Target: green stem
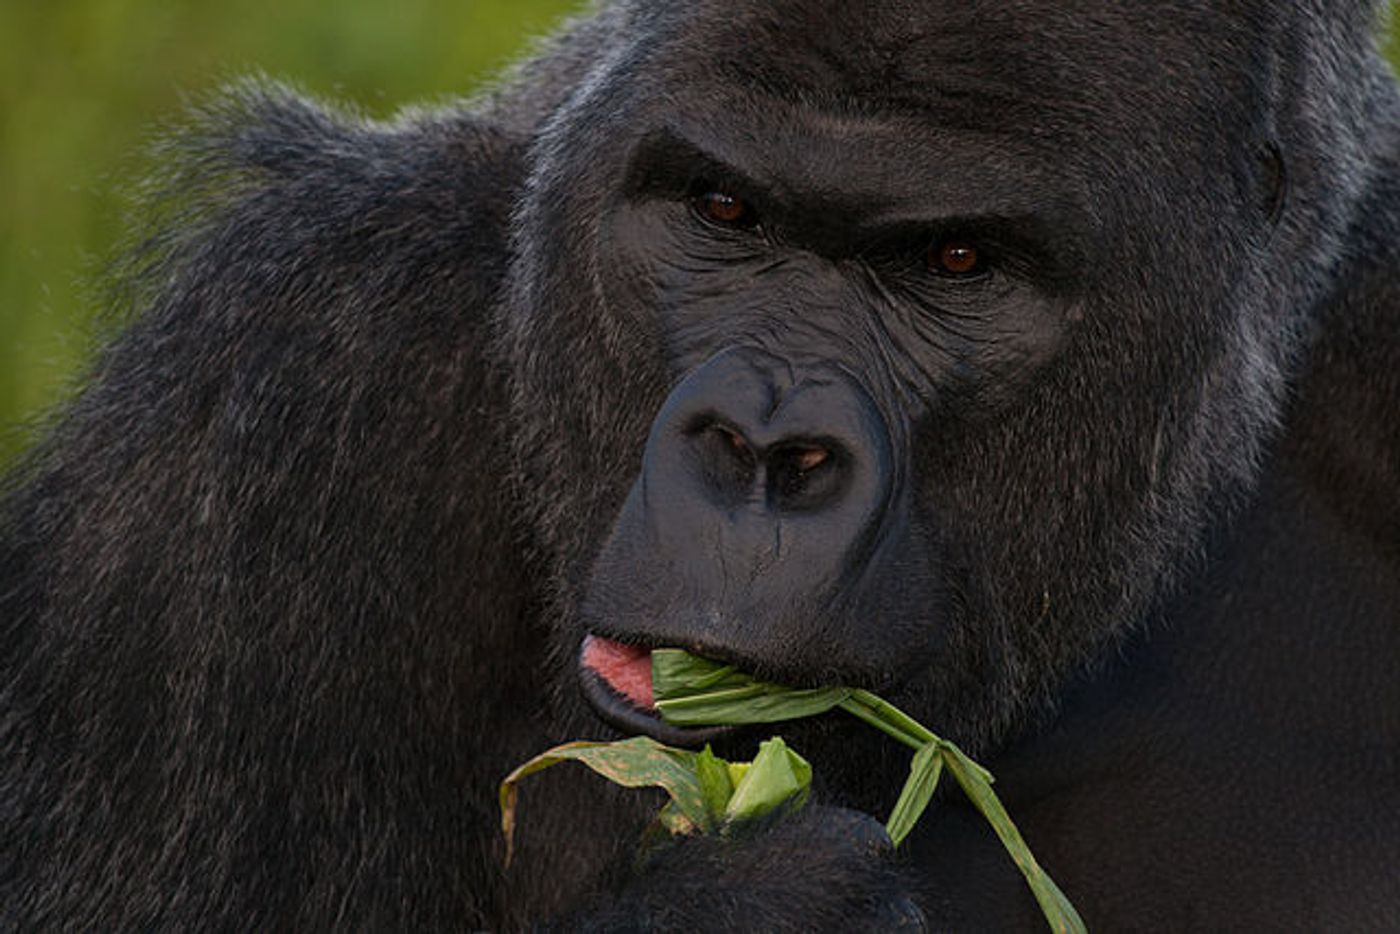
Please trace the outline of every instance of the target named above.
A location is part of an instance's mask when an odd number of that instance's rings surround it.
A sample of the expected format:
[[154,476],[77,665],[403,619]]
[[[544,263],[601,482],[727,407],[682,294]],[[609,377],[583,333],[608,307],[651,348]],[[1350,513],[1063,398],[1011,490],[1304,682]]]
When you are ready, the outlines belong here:
[[847,712],[880,730],[892,738],[916,750],[937,739],[931,732],[891,705],[867,691],[856,689],[839,706]]
[[693,690],[705,690],[717,684],[734,675],[736,668],[732,665],[725,665],[706,675],[697,678],[686,684],[687,688]]
[[766,685],[753,683],[747,686],[657,701],[656,706],[663,711],[681,709],[689,707],[704,707],[763,696],[770,693]]
[[903,733],[917,740],[920,747],[939,738],[916,720],[886,700],[866,690],[857,689],[852,692],[853,699],[873,710],[881,720],[894,726]]

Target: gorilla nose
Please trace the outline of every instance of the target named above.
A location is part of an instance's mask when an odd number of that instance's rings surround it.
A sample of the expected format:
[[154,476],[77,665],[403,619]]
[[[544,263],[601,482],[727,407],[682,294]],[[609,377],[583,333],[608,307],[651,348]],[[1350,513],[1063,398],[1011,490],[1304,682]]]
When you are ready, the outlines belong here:
[[645,452],[642,474],[644,505],[654,535],[689,554],[708,541],[741,564],[744,558],[770,561],[801,552],[804,560],[822,564],[848,551],[880,515],[893,483],[891,443],[887,427],[871,397],[849,373],[827,363],[799,364],[754,349],[742,348],[722,352],[697,369],[676,387],[655,419]]
[[653,421],[642,457],[641,470],[594,565],[582,611],[588,630],[637,646],[677,646],[753,668],[756,663],[793,681],[830,668],[834,650],[882,615],[890,594],[901,588],[931,602],[927,571],[903,574],[899,555],[928,553],[923,543],[911,544],[901,425],[889,422],[858,376],[830,362],[781,359],[758,349],[734,348],[708,359],[674,387]]
[[760,445],[751,440],[751,433],[718,416],[713,420],[703,416],[686,430],[680,444],[691,449],[684,453],[698,466],[700,481],[719,505],[734,507],[746,501],[753,501],[774,512],[793,512],[818,509],[838,496],[849,472],[850,459],[839,445],[824,439],[816,440],[800,436],[782,439],[771,445]]

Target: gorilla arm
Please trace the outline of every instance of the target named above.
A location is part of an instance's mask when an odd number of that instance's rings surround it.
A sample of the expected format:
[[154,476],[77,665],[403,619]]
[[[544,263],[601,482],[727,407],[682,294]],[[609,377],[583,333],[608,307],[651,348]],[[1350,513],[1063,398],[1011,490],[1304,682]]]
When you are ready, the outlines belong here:
[[[519,155],[513,142],[467,113],[443,113],[386,126],[333,117],[284,91],[248,84],[220,99],[162,154],[173,161],[159,233],[138,252],[122,296],[140,315],[101,355],[90,383],[16,476],[0,517],[0,806],[10,839],[0,871],[0,905],[37,924],[127,927],[355,918],[365,925],[482,923],[495,860],[490,799],[500,766],[478,756],[481,735],[502,736],[504,761],[540,747],[510,686],[527,684],[534,650],[500,437],[501,383],[483,353],[491,298],[505,264],[504,230]],[[472,689],[490,671],[492,690]]]

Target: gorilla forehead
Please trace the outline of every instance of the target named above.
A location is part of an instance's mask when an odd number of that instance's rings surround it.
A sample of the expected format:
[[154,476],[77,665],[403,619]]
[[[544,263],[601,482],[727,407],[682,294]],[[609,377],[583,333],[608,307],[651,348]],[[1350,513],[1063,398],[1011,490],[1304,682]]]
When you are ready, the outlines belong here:
[[1258,80],[1260,60],[1275,22],[1296,8],[1291,4],[1079,2],[828,2],[824,0],[783,0],[763,3],[705,0],[693,4],[648,4],[649,39],[661,54],[652,59],[689,84],[758,88],[806,96],[847,95],[922,114],[933,111],[941,123],[1014,130],[1018,136],[1064,130],[1088,119],[1100,125],[1118,113],[1134,113],[1133,126],[1140,130],[1142,108],[1193,113],[1199,105],[1248,100],[1240,91]]

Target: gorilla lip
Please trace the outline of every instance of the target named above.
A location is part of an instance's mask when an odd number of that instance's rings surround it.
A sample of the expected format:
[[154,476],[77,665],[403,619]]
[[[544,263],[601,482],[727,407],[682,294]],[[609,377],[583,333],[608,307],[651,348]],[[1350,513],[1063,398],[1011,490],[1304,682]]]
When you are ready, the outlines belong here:
[[652,673],[651,649],[628,645],[600,636],[589,634],[584,638],[579,655],[580,680],[585,698],[605,722],[629,735],[645,734],[665,743],[680,746],[698,746],[735,730],[728,726],[697,728],[674,726],[663,721],[655,711],[651,679]]
[[581,665],[595,672],[617,693],[631,701],[643,710],[654,712],[652,681],[651,651],[589,634],[584,640],[581,651]]

